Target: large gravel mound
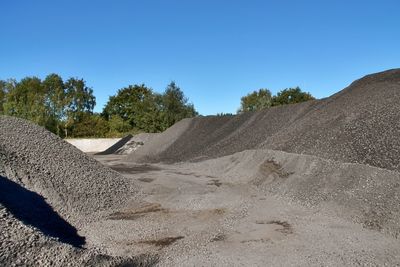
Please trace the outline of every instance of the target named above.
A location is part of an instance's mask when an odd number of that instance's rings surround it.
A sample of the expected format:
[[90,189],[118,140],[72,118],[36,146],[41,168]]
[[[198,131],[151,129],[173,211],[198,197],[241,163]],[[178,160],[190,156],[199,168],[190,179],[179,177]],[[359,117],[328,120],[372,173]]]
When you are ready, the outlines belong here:
[[[152,161],[175,162],[219,157],[248,149],[265,148],[295,153],[314,155],[346,162],[360,163],[388,169],[400,170],[400,141],[398,137],[400,130],[400,68],[366,76],[356,81],[340,92],[325,99],[284,106],[275,107],[255,113],[247,113],[235,116],[220,116],[198,117],[178,123],[159,136],[157,145],[151,144],[145,145],[127,158],[139,162]],[[170,135],[175,132],[179,135]]]
[[0,116],[0,168],[3,172],[4,176],[23,187],[33,191],[44,197],[49,204],[60,214],[64,217],[75,222],[87,220],[89,216],[101,211],[122,205],[128,198],[135,194],[136,189],[126,182],[122,176],[116,172],[103,166],[74,147],[46,130],[27,121],[21,119],[5,116]]

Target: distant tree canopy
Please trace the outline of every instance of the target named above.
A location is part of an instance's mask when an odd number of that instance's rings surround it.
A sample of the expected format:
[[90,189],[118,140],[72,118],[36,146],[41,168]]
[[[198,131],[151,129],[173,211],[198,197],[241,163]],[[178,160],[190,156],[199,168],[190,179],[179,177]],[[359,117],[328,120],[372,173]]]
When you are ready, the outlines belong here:
[[64,82],[60,76],[56,74],[49,74],[43,81],[36,77],[26,77],[17,82],[14,78],[6,81],[0,81],[0,99],[1,103],[0,114],[10,115],[27,119],[36,123],[61,136],[67,136],[71,134],[77,123],[87,114],[92,114],[95,103],[95,99],[92,89],[86,86],[85,81],[81,79],[71,78]]
[[272,96],[271,92],[267,89],[260,89],[257,91],[255,91],[241,98],[241,106],[239,112],[240,113],[250,111],[255,111],[270,107],[271,107],[272,103]]
[[277,93],[277,95],[273,97],[272,106],[291,104],[303,102],[316,99],[308,92],[304,92],[298,87],[294,87],[296,88],[288,88],[281,91]]
[[164,130],[171,126],[176,122],[184,118],[193,117],[198,114],[195,110],[193,104],[188,103],[188,99],[184,95],[180,88],[172,81],[167,87],[164,93],[160,94],[154,92],[143,84],[130,86],[120,89],[115,96],[111,96],[101,115],[107,120],[119,125],[114,127],[126,127],[124,125],[128,125],[132,128],[147,132],[159,132]]
[[310,93],[304,92],[298,87],[293,88],[288,88],[280,91],[276,95],[272,96],[271,92],[267,89],[260,89],[249,94],[241,98],[241,106],[237,112],[240,113],[251,111],[256,111],[275,106],[290,104],[298,103],[306,101],[315,99]]
[[[168,84],[164,92],[158,93],[143,84],[130,85],[118,90],[115,95],[111,96],[100,114],[93,113],[96,101],[92,88],[88,87],[85,81],[79,78],[70,78],[64,81],[60,75],[54,73],[47,76],[42,80],[37,77],[25,77],[18,81],[14,79],[0,80],[0,114],[20,117],[31,121],[62,137],[114,137],[124,135],[128,133],[147,132],[161,132],[182,119],[193,117],[198,115],[194,107],[174,81]],[[268,89],[260,89],[241,98],[241,106],[237,113],[260,110],[274,106],[297,103],[314,99],[312,95],[297,87],[282,90],[273,96]],[[217,116],[227,116],[232,114],[221,113]]]
[[26,77],[18,81],[11,79],[4,81],[0,79],[0,114],[15,116],[30,120],[44,127],[62,137],[103,137],[120,136],[126,133],[142,131],[149,132],[159,132],[165,130],[176,122],[184,118],[196,116],[197,113],[180,88],[173,81],[169,84],[163,94],[156,93],[144,85],[130,85],[119,90],[115,95],[110,97],[101,114],[93,113],[96,101],[92,88],[88,87],[83,79],[71,78],[65,81],[57,74],[50,74],[43,80],[36,77]]

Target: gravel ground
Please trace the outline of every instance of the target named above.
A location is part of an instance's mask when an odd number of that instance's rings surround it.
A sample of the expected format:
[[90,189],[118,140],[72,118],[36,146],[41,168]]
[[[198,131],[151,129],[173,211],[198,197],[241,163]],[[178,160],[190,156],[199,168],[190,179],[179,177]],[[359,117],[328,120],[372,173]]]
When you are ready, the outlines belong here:
[[314,155],[339,161],[365,164],[395,170],[400,170],[400,138],[393,138],[400,133],[400,69],[395,69],[367,76],[354,82],[348,87],[329,98],[297,104],[270,108],[264,111],[233,116],[221,116],[198,117],[173,126],[165,134],[161,134],[158,138],[161,144],[144,146],[135,153],[129,154],[129,160],[140,162],[175,162],[218,157],[249,149],[265,148],[295,153]]
[[358,164],[338,162],[317,157],[270,150],[249,150],[223,157],[190,163],[184,162],[173,164],[138,164],[123,161],[123,157],[106,157],[96,158],[104,164],[122,172],[125,177],[141,183],[147,205],[127,207],[114,213],[109,219],[92,226],[99,234],[89,234],[92,243],[104,245],[104,250],[113,255],[123,256],[147,252],[158,253],[160,266],[396,266],[400,264],[400,242],[398,238],[400,231],[399,186],[400,176],[399,172]]

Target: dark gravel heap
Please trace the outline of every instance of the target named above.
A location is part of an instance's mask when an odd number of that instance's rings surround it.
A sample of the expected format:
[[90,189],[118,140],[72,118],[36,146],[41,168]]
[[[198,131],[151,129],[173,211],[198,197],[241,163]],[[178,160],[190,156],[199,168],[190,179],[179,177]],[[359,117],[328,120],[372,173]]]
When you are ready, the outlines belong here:
[[119,207],[138,192],[137,188],[125,180],[120,174],[104,166],[61,139],[44,129],[32,123],[21,119],[0,115],[0,266],[120,266],[136,266],[140,260],[116,258],[100,254],[92,249],[81,249],[85,244],[85,237],[78,235],[78,229],[86,223],[101,218],[103,211]]
[[18,184],[43,196],[52,207],[65,218],[81,221],[85,217],[97,212],[119,206],[125,202],[129,195],[135,192],[120,174],[102,165],[63,140],[44,129],[29,122],[21,119],[5,116],[0,116],[0,169],[4,170],[5,176]]
[[133,136],[130,134],[122,138],[116,143],[110,147],[105,150],[101,152],[96,153],[96,155],[107,155],[116,153],[118,150],[122,148],[125,144],[131,140]]
[[314,155],[345,162],[351,162],[365,164],[395,170],[400,170],[400,105],[400,68],[366,76],[354,82],[350,86],[326,99],[306,102],[298,104],[275,107],[263,111],[233,116],[219,116],[200,117],[192,119],[189,125],[182,134],[181,124],[174,125],[168,131],[168,136],[161,134],[158,138],[166,143],[170,142],[169,138],[174,131],[180,133],[179,138],[166,147],[158,146],[151,149],[146,145],[128,157],[131,161],[170,162],[175,162],[219,157],[248,149],[266,148],[295,153]]

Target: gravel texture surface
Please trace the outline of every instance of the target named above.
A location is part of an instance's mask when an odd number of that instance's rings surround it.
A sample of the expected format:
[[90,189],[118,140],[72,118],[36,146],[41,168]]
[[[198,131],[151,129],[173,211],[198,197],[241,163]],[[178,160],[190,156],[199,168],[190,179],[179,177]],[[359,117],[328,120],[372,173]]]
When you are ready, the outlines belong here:
[[122,139],[114,145],[103,151],[95,154],[98,155],[111,155],[109,154],[125,155],[129,154],[135,151],[146,143],[149,143],[160,134],[156,133],[141,133],[133,136],[132,135],[128,135]]
[[400,125],[400,70],[392,70],[364,77],[340,92],[326,99],[273,108],[264,111],[236,116],[204,117],[182,120],[163,133],[149,137],[143,146],[127,156],[116,151],[108,155],[95,155],[91,158],[44,129],[24,120],[0,116],[0,266],[150,266],[156,264],[163,266],[394,266],[400,265],[400,156]]
[[395,69],[367,76],[354,82],[348,87],[329,98],[297,104],[277,107],[254,113],[246,113],[241,115],[220,117],[214,116],[194,118],[172,126],[167,132],[160,135],[158,140],[163,140],[163,144],[144,146],[129,156],[130,160],[138,162],[167,162],[192,161],[223,156],[248,149],[265,148],[303,154],[308,154],[341,161],[365,164],[395,170],[400,170],[400,138],[396,138],[400,131],[400,69]]
[[257,149],[240,152],[228,156],[190,163],[184,162],[173,164],[137,164],[107,157],[98,158],[106,165],[122,172],[127,179],[133,179],[142,184],[147,205],[127,207],[112,214],[109,220],[96,224],[96,229],[102,229],[92,242],[102,244],[109,253],[122,256],[146,252],[159,253],[159,266],[396,266],[400,264],[400,242],[398,238],[400,231],[399,186],[400,176],[399,172],[353,163],[344,163],[312,156],[289,153],[278,151]]
[[[134,183],[128,181],[118,173],[102,165],[77,149],[44,129],[24,120],[16,118],[0,116],[0,222],[1,226],[0,243],[0,266],[25,265],[63,266],[67,263],[73,266],[82,265],[115,266],[126,261],[99,254],[89,249],[83,249],[86,241],[80,230],[91,222],[101,219],[108,211],[122,206],[129,200],[135,199],[140,196],[139,189]],[[126,260],[133,263],[137,262],[133,260]]]

